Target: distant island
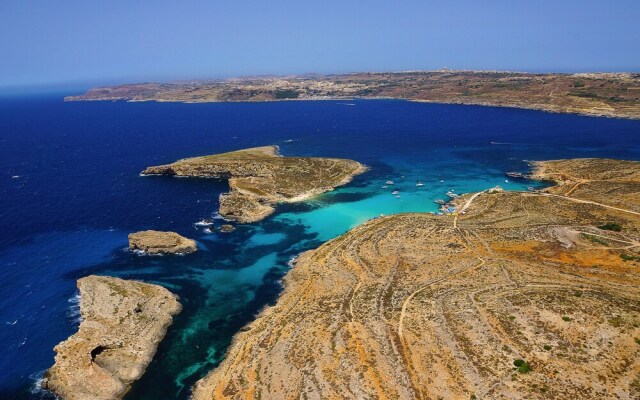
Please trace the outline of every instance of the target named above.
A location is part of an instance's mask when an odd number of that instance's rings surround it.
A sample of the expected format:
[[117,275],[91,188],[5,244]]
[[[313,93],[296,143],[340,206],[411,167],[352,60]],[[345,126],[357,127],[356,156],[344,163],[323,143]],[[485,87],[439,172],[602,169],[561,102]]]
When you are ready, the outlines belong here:
[[220,80],[161,83],[142,83],[94,88],[82,95],[65,97],[65,101],[86,101],[97,100],[179,102],[192,103],[213,102],[294,100],[376,98],[403,99],[426,102],[510,107],[597,116],[640,119],[640,73],[580,73],[576,74],[438,70],[440,71],[425,71],[373,73],[369,72],[331,75],[311,75],[276,77],[248,77]]
[[374,219],[311,251],[302,254],[284,280],[285,290],[274,306],[266,308],[257,319],[236,335],[224,361],[194,387],[193,400],[321,398],[332,399],[496,399],[639,398],[640,394],[640,272],[640,162],[602,159],[576,159],[535,163],[532,177],[556,182],[556,186],[540,191],[515,192],[491,190],[460,196],[453,201],[458,212],[446,217],[422,213],[401,214]]
[[242,223],[256,222],[265,218],[275,211],[274,207],[275,203],[298,202],[348,183],[353,177],[366,171],[366,167],[358,162],[346,159],[311,157],[284,157],[279,155],[277,146],[265,146],[212,155],[182,159],[170,164],[149,167],[143,171],[141,175],[165,175],[172,176],[229,179],[230,192],[221,195],[219,212],[224,218]]

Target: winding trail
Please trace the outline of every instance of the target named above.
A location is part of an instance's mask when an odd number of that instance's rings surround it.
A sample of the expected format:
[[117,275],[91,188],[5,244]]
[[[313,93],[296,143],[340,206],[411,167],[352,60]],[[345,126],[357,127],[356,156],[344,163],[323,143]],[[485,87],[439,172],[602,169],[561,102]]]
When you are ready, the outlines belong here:
[[614,210],[632,214],[640,216],[640,212],[638,212],[608,205],[588,200],[584,200],[571,197],[564,195],[560,195],[548,193],[536,193],[535,195],[545,196],[552,197],[557,197],[580,203],[587,204],[597,205],[606,208]]

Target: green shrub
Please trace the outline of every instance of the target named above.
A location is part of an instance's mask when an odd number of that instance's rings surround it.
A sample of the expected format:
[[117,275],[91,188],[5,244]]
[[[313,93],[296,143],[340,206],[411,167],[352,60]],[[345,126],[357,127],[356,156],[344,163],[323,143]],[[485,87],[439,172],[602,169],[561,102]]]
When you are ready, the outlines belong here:
[[640,261],[640,256],[631,255],[631,254],[622,253],[621,255],[620,253],[620,258],[624,261]]
[[599,229],[604,230],[606,230],[619,232],[622,230],[622,226],[620,224],[614,223],[607,223],[596,227]]
[[552,346],[548,345],[545,345],[543,346],[544,350],[548,351],[552,349]]
[[527,373],[531,371],[531,369],[530,365],[523,360],[521,359],[516,359],[513,363],[515,367],[516,367],[518,372],[523,374]]
[[289,89],[285,89],[287,90],[276,90],[275,94],[275,98],[278,99],[294,99],[299,97],[299,93],[297,91]]
[[563,316],[562,319],[564,321],[571,321],[571,318],[568,316]]
[[584,233],[582,233],[581,236],[595,243],[602,244],[600,245],[608,246],[608,242],[596,236]]

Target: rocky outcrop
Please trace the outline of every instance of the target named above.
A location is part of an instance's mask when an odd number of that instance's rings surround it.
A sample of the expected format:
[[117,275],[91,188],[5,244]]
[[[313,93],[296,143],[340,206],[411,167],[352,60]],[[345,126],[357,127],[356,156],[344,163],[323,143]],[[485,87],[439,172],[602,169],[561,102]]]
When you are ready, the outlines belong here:
[[187,254],[197,251],[197,246],[195,241],[184,237],[174,232],[167,232],[148,230],[129,234],[128,238],[129,242],[129,248],[133,251],[139,251],[145,254],[155,255],[162,254]]
[[180,312],[181,306],[175,295],[161,286],[134,281],[102,276],[89,276],[78,280],[77,284],[80,294],[80,309],[82,320],[78,332],[59,344],[53,349],[56,353],[54,366],[46,372],[43,387],[65,400],[109,400],[122,398],[132,383],[141,377],[154,355],[159,344],[172,322],[173,316]]
[[220,231],[224,233],[234,232],[235,228],[233,225],[228,224],[224,224],[220,226]]
[[202,177],[228,179],[231,191],[220,196],[220,214],[227,219],[243,223],[259,221],[272,214],[276,203],[301,201],[347,183],[356,175],[366,171],[366,167],[355,161],[344,159],[309,157],[283,157],[279,155],[277,146],[266,146],[207,156],[183,159],[167,165],[150,167],[143,171],[142,175],[165,175],[187,177]]
[[[461,196],[453,201],[466,209],[464,215],[444,217],[425,214],[404,214],[374,219],[312,251],[302,254],[284,280],[285,289],[275,306],[265,309],[256,320],[236,335],[224,361],[194,387],[193,400],[252,399],[498,399],[637,398],[639,392],[640,280],[640,214],[631,209],[640,199],[629,196],[626,206],[610,203],[619,193],[626,194],[633,178],[626,173],[638,167],[624,162],[592,161],[592,178],[610,182],[606,196],[590,197],[590,192],[573,189],[573,184],[557,186],[558,193],[500,191]],[[588,172],[589,161],[575,163],[550,164],[557,172],[579,177],[577,166]],[[616,171],[607,178],[604,171]]]

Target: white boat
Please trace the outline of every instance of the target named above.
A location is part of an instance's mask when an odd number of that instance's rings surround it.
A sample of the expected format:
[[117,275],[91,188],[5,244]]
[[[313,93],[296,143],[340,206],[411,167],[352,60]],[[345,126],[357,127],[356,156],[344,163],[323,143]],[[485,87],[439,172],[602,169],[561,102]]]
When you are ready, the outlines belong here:
[[397,190],[394,191],[390,194],[394,195],[398,195],[400,192]]
[[213,221],[210,219],[204,219],[202,220],[197,222],[193,225],[200,227],[208,227],[213,225]]
[[419,180],[417,184],[416,182],[416,187],[420,187],[424,186],[424,183],[420,181]]
[[388,180],[384,183],[387,185],[393,185],[394,183],[394,181],[390,180]]
[[382,189],[386,189],[389,187],[387,185],[383,185],[382,188]]

